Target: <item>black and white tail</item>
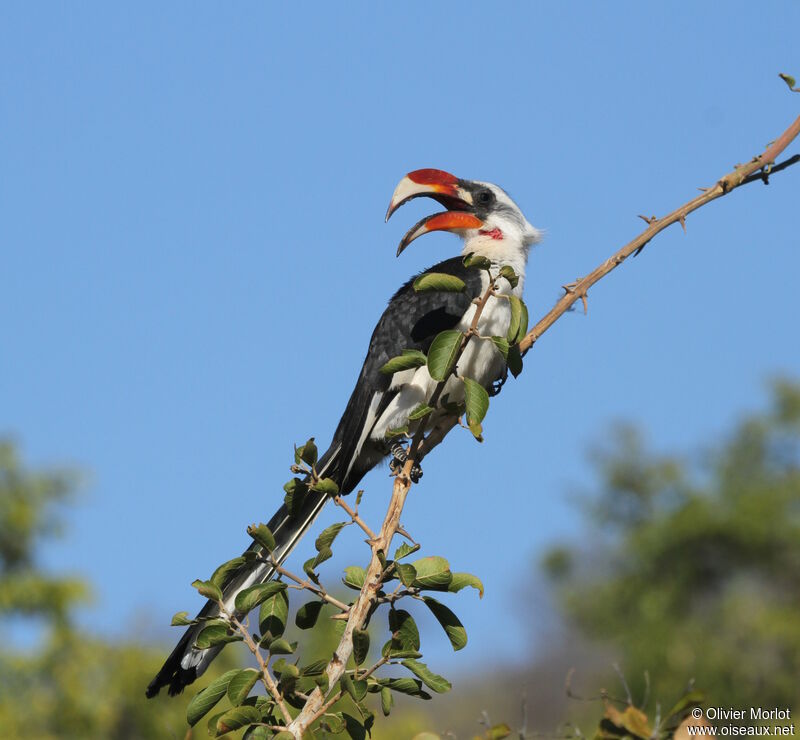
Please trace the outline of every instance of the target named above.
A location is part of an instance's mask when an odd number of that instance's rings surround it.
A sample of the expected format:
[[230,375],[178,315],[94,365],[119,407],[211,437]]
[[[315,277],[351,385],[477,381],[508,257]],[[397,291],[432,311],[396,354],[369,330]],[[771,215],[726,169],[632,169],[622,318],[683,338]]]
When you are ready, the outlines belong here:
[[[199,623],[188,628],[158,673],[148,686],[146,692],[148,698],[157,695],[162,687],[167,686],[170,695],[176,695],[203,673],[223,647],[222,645],[204,649],[194,647],[197,636],[204,626],[204,621],[220,614],[219,605],[210,599],[197,616]],[[285,505],[281,506],[267,525],[272,532],[277,543],[272,556],[281,564],[288,556],[319,514],[329,497],[325,494],[309,490],[300,511],[291,516]],[[250,561],[229,574],[222,587],[223,599],[226,609],[242,619],[245,615],[236,612],[234,605],[236,595],[244,589],[269,580],[275,573],[274,567],[266,562]],[[247,551],[261,551],[261,546],[254,542]]]

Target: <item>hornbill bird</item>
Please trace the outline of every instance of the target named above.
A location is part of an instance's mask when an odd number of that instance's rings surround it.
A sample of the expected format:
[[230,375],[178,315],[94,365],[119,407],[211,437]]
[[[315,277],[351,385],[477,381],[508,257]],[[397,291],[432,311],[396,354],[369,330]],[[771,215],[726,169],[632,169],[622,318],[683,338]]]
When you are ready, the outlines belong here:
[[[462,292],[415,292],[412,278],[395,293],[376,325],[359,377],[327,451],[321,455],[315,467],[319,476],[333,478],[343,495],[352,492],[367,472],[391,454],[395,469],[404,461],[406,453],[389,431],[407,427],[412,435],[417,423],[407,418],[419,405],[429,400],[436,386],[425,365],[387,375],[379,370],[387,361],[410,349],[426,353],[437,333],[450,329],[468,330],[476,312],[476,299],[486,292],[489,278],[484,270],[466,268],[461,257],[453,257],[423,271],[455,275],[467,285]],[[490,259],[493,270],[509,265],[520,279],[514,288],[509,281],[500,280],[496,292],[521,295],[529,249],[541,236],[506,192],[494,184],[460,179],[442,170],[424,169],[409,173],[399,182],[386,213],[386,220],[403,204],[422,195],[438,201],[446,210],[422,219],[405,234],[397,250],[398,256],[415,238],[432,231],[449,231],[463,238],[463,255],[471,253]],[[167,685],[170,695],[176,695],[203,673],[223,646],[201,649],[194,645],[205,620],[219,616],[219,605],[210,599],[198,615],[199,622],[189,627],[145,692],[151,698]],[[288,556],[320,512],[330,495],[309,490],[299,510],[291,513],[284,503],[267,524],[275,539],[274,560],[280,563]],[[506,361],[492,341],[470,341],[457,363],[456,375],[470,377],[489,391],[496,390],[506,378]],[[227,575],[221,591],[226,610],[235,613],[235,595],[247,587],[269,580],[276,572],[270,563],[251,558]],[[509,300],[491,296],[482,311],[477,328],[481,336],[506,336],[512,318]],[[458,421],[450,406],[437,408],[428,421],[423,455],[436,445]],[[463,399],[463,385],[452,375],[444,389],[451,403]],[[255,541],[250,550],[262,550]],[[417,467],[411,477],[422,475]]]

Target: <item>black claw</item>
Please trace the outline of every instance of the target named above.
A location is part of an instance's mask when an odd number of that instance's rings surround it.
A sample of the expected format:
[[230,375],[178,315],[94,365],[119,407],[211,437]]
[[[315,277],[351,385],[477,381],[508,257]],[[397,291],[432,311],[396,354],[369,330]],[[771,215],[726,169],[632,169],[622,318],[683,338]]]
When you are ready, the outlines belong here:
[[[391,472],[398,475],[402,470],[408,458],[408,454],[404,446],[400,442],[396,442],[391,445],[390,450],[392,457],[389,464]],[[423,475],[422,467],[417,462],[414,462],[410,471],[410,478],[413,483],[418,483]]]
[[493,382],[491,388],[488,392],[491,398],[499,394],[508,377],[508,370],[509,369],[505,368],[502,377],[498,379]]
[[401,442],[396,442],[391,445],[390,450],[393,457],[393,461],[398,462],[396,463],[404,464],[407,458],[407,451]]

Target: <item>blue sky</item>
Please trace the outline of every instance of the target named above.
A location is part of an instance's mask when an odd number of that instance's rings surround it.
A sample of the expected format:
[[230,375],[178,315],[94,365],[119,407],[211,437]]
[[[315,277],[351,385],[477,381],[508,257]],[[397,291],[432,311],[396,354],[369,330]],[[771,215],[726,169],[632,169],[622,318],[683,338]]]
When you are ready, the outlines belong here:
[[[460,249],[452,235],[430,235],[395,259],[397,240],[431,205],[416,200],[384,225],[383,215],[396,182],[409,170],[431,166],[504,186],[547,237],[530,258],[526,297],[534,317],[546,312],[564,284],[589,271],[642,228],[636,214],[664,214],[764,147],[796,117],[800,102],[776,76],[781,70],[800,75],[797,3],[755,4],[459,3],[295,5],[283,4],[4,4],[0,21],[0,215],[4,280],[0,298],[0,431],[18,439],[30,464],[73,463],[92,474],[64,539],[47,548],[46,561],[53,568],[87,572],[96,586],[97,603],[81,617],[89,627],[113,635],[145,617],[145,635],[172,639],[166,625],[174,611],[200,606],[188,584],[243,548],[247,523],[268,519],[280,501],[294,442],[329,439],[355,380],[375,320],[401,280]],[[457,433],[427,461],[423,485],[415,489],[402,520],[427,550],[485,578],[486,598],[463,594],[453,601],[471,635],[466,653],[452,658],[443,636],[428,643],[433,668],[468,664],[484,655],[519,656],[519,641],[536,640],[544,600],[519,607],[513,588],[533,577],[531,562],[547,545],[582,530],[568,493],[592,479],[584,454],[620,417],[640,423],[658,448],[708,447],[733,420],[765,402],[765,380],[776,374],[800,375],[796,320],[798,168],[735,193],[689,217],[686,236],[675,226],[590,292],[588,316],[569,314],[529,353],[525,373],[492,402],[482,446]],[[391,487],[384,468],[365,478],[364,516],[377,522]],[[365,548],[353,534],[342,543],[340,566],[363,560]]]

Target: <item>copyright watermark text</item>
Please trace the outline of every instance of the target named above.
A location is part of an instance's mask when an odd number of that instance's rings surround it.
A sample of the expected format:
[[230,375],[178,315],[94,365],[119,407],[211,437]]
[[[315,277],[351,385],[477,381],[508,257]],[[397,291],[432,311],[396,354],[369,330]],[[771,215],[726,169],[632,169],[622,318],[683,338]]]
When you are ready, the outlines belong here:
[[[795,728],[791,715],[791,710],[787,708],[775,708],[753,707],[741,709],[718,707],[697,707],[692,710],[692,718],[696,720],[706,720],[715,724],[704,724],[688,725],[686,728],[690,737],[715,736],[757,736],[778,737],[795,735]],[[781,725],[771,725],[742,724],[738,723],[766,723],[775,721],[788,723]]]

